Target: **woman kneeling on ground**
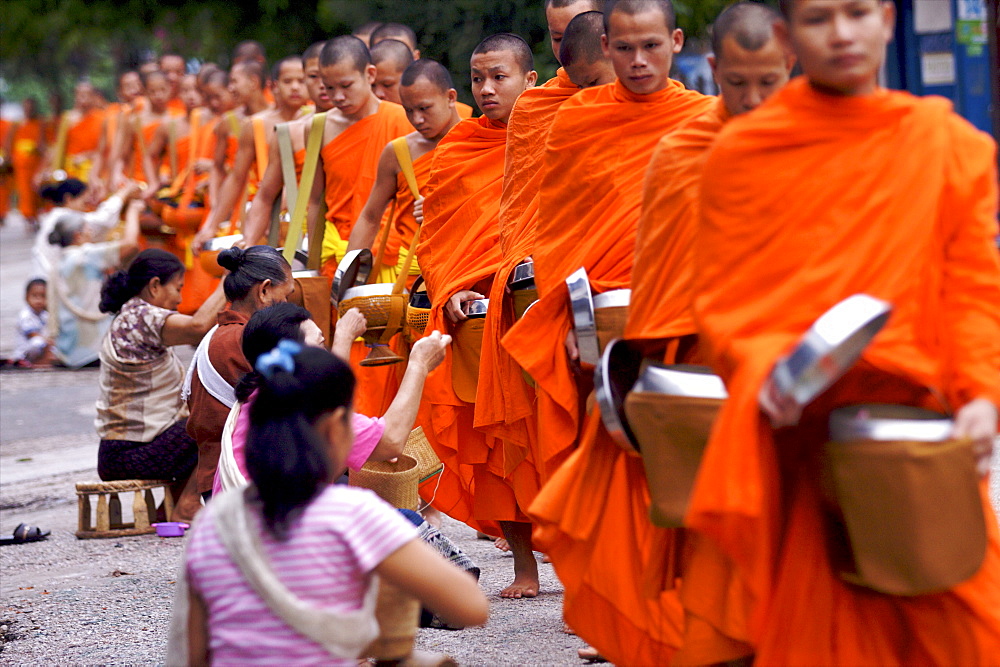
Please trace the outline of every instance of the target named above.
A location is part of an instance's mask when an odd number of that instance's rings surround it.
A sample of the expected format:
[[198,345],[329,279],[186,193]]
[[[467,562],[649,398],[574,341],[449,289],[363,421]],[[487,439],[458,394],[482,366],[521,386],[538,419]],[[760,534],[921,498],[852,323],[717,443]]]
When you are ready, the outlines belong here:
[[346,364],[327,351],[284,340],[276,349],[259,358],[255,368],[265,377],[251,409],[251,427],[245,456],[253,486],[221,494],[206,507],[189,540],[186,555],[187,600],[181,598],[175,610],[168,664],[272,664],[279,663],[352,665],[379,631],[375,615],[376,575],[413,596],[453,625],[479,625],[487,620],[488,604],[472,576],[453,567],[417,538],[416,529],[395,510],[368,490],[331,483],[353,446],[351,407],[355,378]]
[[105,481],[129,479],[161,479],[173,481],[172,492],[177,502],[172,520],[191,520],[201,501],[194,487],[183,493],[197,462],[197,444],[185,431],[188,414],[187,407],[181,397],[185,369],[170,347],[187,344],[197,344],[213,324],[225,301],[220,287],[192,317],[177,313],[185,272],[184,266],[173,254],[157,249],[149,249],[139,253],[126,271],[118,271],[106,280],[101,292],[100,311],[116,314],[100,348],[100,396],[97,403],[96,427],[101,440],[98,456],[98,475]]

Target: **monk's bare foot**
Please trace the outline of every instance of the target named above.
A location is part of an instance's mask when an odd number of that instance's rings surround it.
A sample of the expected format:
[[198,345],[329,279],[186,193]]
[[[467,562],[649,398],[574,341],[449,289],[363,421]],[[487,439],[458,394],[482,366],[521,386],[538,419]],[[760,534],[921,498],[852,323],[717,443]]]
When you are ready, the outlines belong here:
[[439,530],[441,529],[442,521],[442,515],[440,511],[431,506],[427,506],[425,509],[421,510],[420,514],[428,524]]
[[497,538],[494,542],[494,546],[501,551],[506,553],[510,552],[510,548],[509,544],[507,540],[503,538]]
[[477,539],[482,540],[494,540],[495,538],[480,531],[477,531]]
[[576,635],[575,631],[567,624],[564,621],[563,632],[570,635]]
[[537,574],[533,577],[529,575],[523,576],[515,573],[515,578],[511,585],[503,589],[500,593],[500,597],[512,599],[533,598],[538,595],[539,585]]
[[547,563],[551,564],[552,562],[551,558],[546,554],[542,554],[541,562],[543,563]]
[[607,660],[601,656],[597,650],[594,647],[588,646],[578,650],[578,658],[592,662],[607,662]]

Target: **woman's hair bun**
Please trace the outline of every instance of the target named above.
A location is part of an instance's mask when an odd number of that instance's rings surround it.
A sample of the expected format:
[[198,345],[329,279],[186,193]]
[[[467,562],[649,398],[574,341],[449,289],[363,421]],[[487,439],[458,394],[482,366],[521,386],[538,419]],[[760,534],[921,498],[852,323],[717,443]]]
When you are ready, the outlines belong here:
[[217,261],[220,266],[231,272],[235,272],[244,263],[245,259],[246,251],[240,248],[229,248],[219,253]]

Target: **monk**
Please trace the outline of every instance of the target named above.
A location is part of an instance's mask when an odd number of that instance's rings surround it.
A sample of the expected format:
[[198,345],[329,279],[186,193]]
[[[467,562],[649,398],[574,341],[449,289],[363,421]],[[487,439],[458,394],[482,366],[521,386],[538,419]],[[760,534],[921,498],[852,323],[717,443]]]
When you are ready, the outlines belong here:
[[217,201],[224,176],[234,161],[238,142],[238,137],[228,133],[222,147],[219,169],[216,168],[216,157],[219,147],[220,125],[239,126],[239,110],[234,96],[229,89],[229,74],[221,69],[208,74],[202,81],[202,90],[206,105],[211,115],[205,127],[206,138],[202,150],[197,168],[209,175],[209,203]]
[[[880,1],[798,0],[780,3],[788,24],[778,32],[795,51],[804,74],[753,113],[733,121],[721,132],[706,161],[700,201],[701,223],[695,242],[695,318],[714,369],[724,377],[730,397],[719,415],[703,458],[685,523],[718,553],[695,548],[690,567],[721,557],[735,568],[747,586],[748,634],[759,665],[994,665],[1000,650],[1000,539],[984,476],[979,483],[988,543],[983,563],[968,580],[939,593],[900,598],[842,581],[833,559],[851,558],[847,541],[820,486],[830,410],[856,403],[890,403],[922,407],[953,414],[955,438],[970,440],[985,476],[995,434],[1000,393],[1000,266],[993,240],[997,232],[996,143],[955,114],[949,102],[880,89],[877,79],[894,26],[894,4]],[[782,397],[768,378],[778,357],[787,353],[816,318],[839,301],[860,292],[892,303],[892,317],[849,373],[804,409]],[[700,611],[716,629],[725,630],[724,610],[718,605]]]
[[[407,117],[416,130],[405,136],[418,190],[422,194],[426,187],[435,150],[438,144],[451,129],[461,121],[456,108],[457,93],[447,70],[436,61],[423,59],[412,64],[402,73],[400,91]],[[395,210],[392,222],[400,240],[398,270],[402,269],[417,227],[414,211],[415,197],[403,173],[392,143],[385,147],[379,160],[377,177],[366,204],[353,228],[348,245],[348,250],[373,247],[376,243],[380,223],[390,202],[395,202]],[[415,257],[410,266],[410,285],[420,274],[419,265]]]
[[13,127],[10,143],[9,154],[13,168],[14,180],[18,195],[18,208],[30,226],[34,226],[39,209],[40,199],[34,184],[46,147],[43,122],[35,98],[24,98],[22,105],[25,119]]
[[[687,618],[683,653],[669,657],[682,642],[679,636],[656,635],[655,628],[680,626],[674,581],[666,574],[676,561],[675,532],[653,527],[647,517],[649,498],[642,460],[627,453],[609,437],[596,410],[589,415],[579,449],[559,468],[538,501],[549,504],[549,513],[595,513],[589,533],[570,532],[560,536],[557,566],[568,587],[576,590],[578,580],[587,581],[584,594],[567,596],[567,614],[577,632],[613,661],[628,664],[662,663],[671,659],[672,664],[715,664],[747,655],[745,644],[723,645],[724,651],[698,653],[703,629]],[[779,16],[763,4],[740,3],[727,9],[714,23],[714,69],[723,94],[709,110],[660,140],[647,173],[632,278],[632,299],[625,337],[642,342],[651,358],[668,363],[699,363],[691,314],[692,244],[697,218],[696,201],[704,158],[714,138],[731,115],[752,110],[787,81],[792,62],[773,34],[772,25]],[[595,489],[600,489],[601,506],[595,508],[588,502]],[[605,573],[615,571],[613,581]],[[594,599],[615,602],[597,604]]]
[[400,23],[394,23],[390,22],[381,24],[371,32],[369,41],[371,49],[384,40],[393,39],[402,42],[411,50],[413,60],[419,60],[421,56],[420,51],[417,47],[417,37],[415,32],[410,27]]
[[266,67],[267,61],[266,54],[266,50],[260,42],[253,40],[244,40],[237,44],[233,51],[232,58],[233,65],[249,62],[255,62],[261,66]]
[[373,91],[379,99],[401,104],[399,90],[402,73],[414,60],[410,48],[401,41],[394,39],[383,39],[370,49],[372,61],[376,69],[376,76]]
[[[518,96],[533,86],[537,77],[530,48],[519,36],[503,33],[486,38],[473,52],[471,62],[472,93],[484,116],[459,123],[441,142],[435,154],[422,211],[424,220],[418,254],[433,306],[427,330],[450,328],[454,333],[452,352],[424,389],[428,407],[424,430],[445,466],[466,479],[471,468],[472,519],[470,525],[481,528],[484,522],[498,523],[514,554],[514,581],[501,591],[501,596],[510,598],[535,597],[538,593],[538,572],[531,546],[530,529],[516,503],[513,490],[504,480],[503,449],[496,440],[473,429],[480,343],[475,330],[482,331],[482,320],[468,320],[464,303],[484,298],[489,292],[501,260],[498,218],[508,120]],[[456,516],[455,511],[442,506],[441,510]]]
[[[3,170],[0,174],[0,225],[4,224],[10,209],[10,197],[12,193],[12,181],[13,171]],[[0,160],[9,164],[13,141],[14,124],[0,115]]]
[[560,47],[560,61],[570,82],[580,88],[589,88],[614,82],[616,75],[610,59],[606,58],[601,47],[600,37],[603,33],[603,13],[596,11],[588,11],[578,15],[567,24]]
[[358,27],[353,31],[352,35],[364,42],[366,46],[370,48],[372,46],[371,39],[372,33],[381,26],[384,25],[380,22],[373,22],[367,22]]
[[180,88],[181,82],[186,73],[186,64],[184,60],[180,55],[172,53],[167,53],[160,56],[159,61],[159,68],[166,76],[170,86],[171,94],[170,101],[168,106],[172,114],[180,116],[185,114],[185,106],[183,102],[180,98]]
[[[149,182],[145,163],[153,137],[160,124],[172,117],[169,110],[170,88],[166,75],[161,70],[156,70],[145,76],[143,81],[146,97],[146,104],[140,109],[133,109],[118,136],[111,164],[112,182],[118,184],[130,179],[144,183]],[[156,193],[149,190],[150,197]]]
[[[267,142],[273,134],[275,124],[297,119],[304,113],[303,106],[306,100],[305,76],[301,58],[297,56],[288,56],[276,62],[272,67],[272,89],[275,100],[275,107],[258,112],[243,120],[239,138],[239,144],[234,163],[220,191],[219,199],[195,238],[196,249],[215,236],[223,220],[228,219],[233,213],[242,192],[247,189],[249,202],[256,193],[259,181],[267,167]],[[252,63],[245,63],[234,68],[234,79],[257,67]],[[240,78],[236,86],[247,83]]]
[[[281,194],[284,183],[284,172],[276,133],[269,142],[268,155],[268,166],[260,183],[243,228],[243,246],[265,242],[271,220],[271,214],[274,203]],[[319,59],[325,40],[313,44],[302,54],[307,92],[314,104],[315,114],[330,111],[332,105],[320,75]],[[307,113],[300,118],[289,123],[289,131],[295,164],[296,184],[300,180],[305,158],[307,137],[314,113]],[[285,209],[291,208],[290,203]],[[284,239],[278,239],[283,243]]]
[[104,182],[109,180],[111,175],[111,163],[114,149],[117,144],[118,138],[129,115],[135,106],[144,103],[142,80],[138,72],[134,70],[126,70],[119,75],[116,90],[117,102],[111,104],[106,107],[102,130],[94,170]]
[[90,173],[97,154],[104,114],[98,105],[99,99],[92,84],[85,80],[78,83],[74,89],[74,107],[61,115],[50,160],[50,170],[64,169],[69,177],[87,182],[90,178]]

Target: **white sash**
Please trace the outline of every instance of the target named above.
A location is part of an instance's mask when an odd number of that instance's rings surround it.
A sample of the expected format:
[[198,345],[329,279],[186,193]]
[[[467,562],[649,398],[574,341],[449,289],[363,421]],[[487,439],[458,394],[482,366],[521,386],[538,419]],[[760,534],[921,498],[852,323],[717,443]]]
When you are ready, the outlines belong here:
[[[194,370],[198,368],[200,382],[211,396],[230,409],[236,402],[235,390],[218,372],[211,363],[208,351],[210,342],[219,325],[215,325],[204,337],[198,346],[185,377],[182,393],[182,399],[188,401],[190,397]],[[199,361],[203,362],[199,366]]]

